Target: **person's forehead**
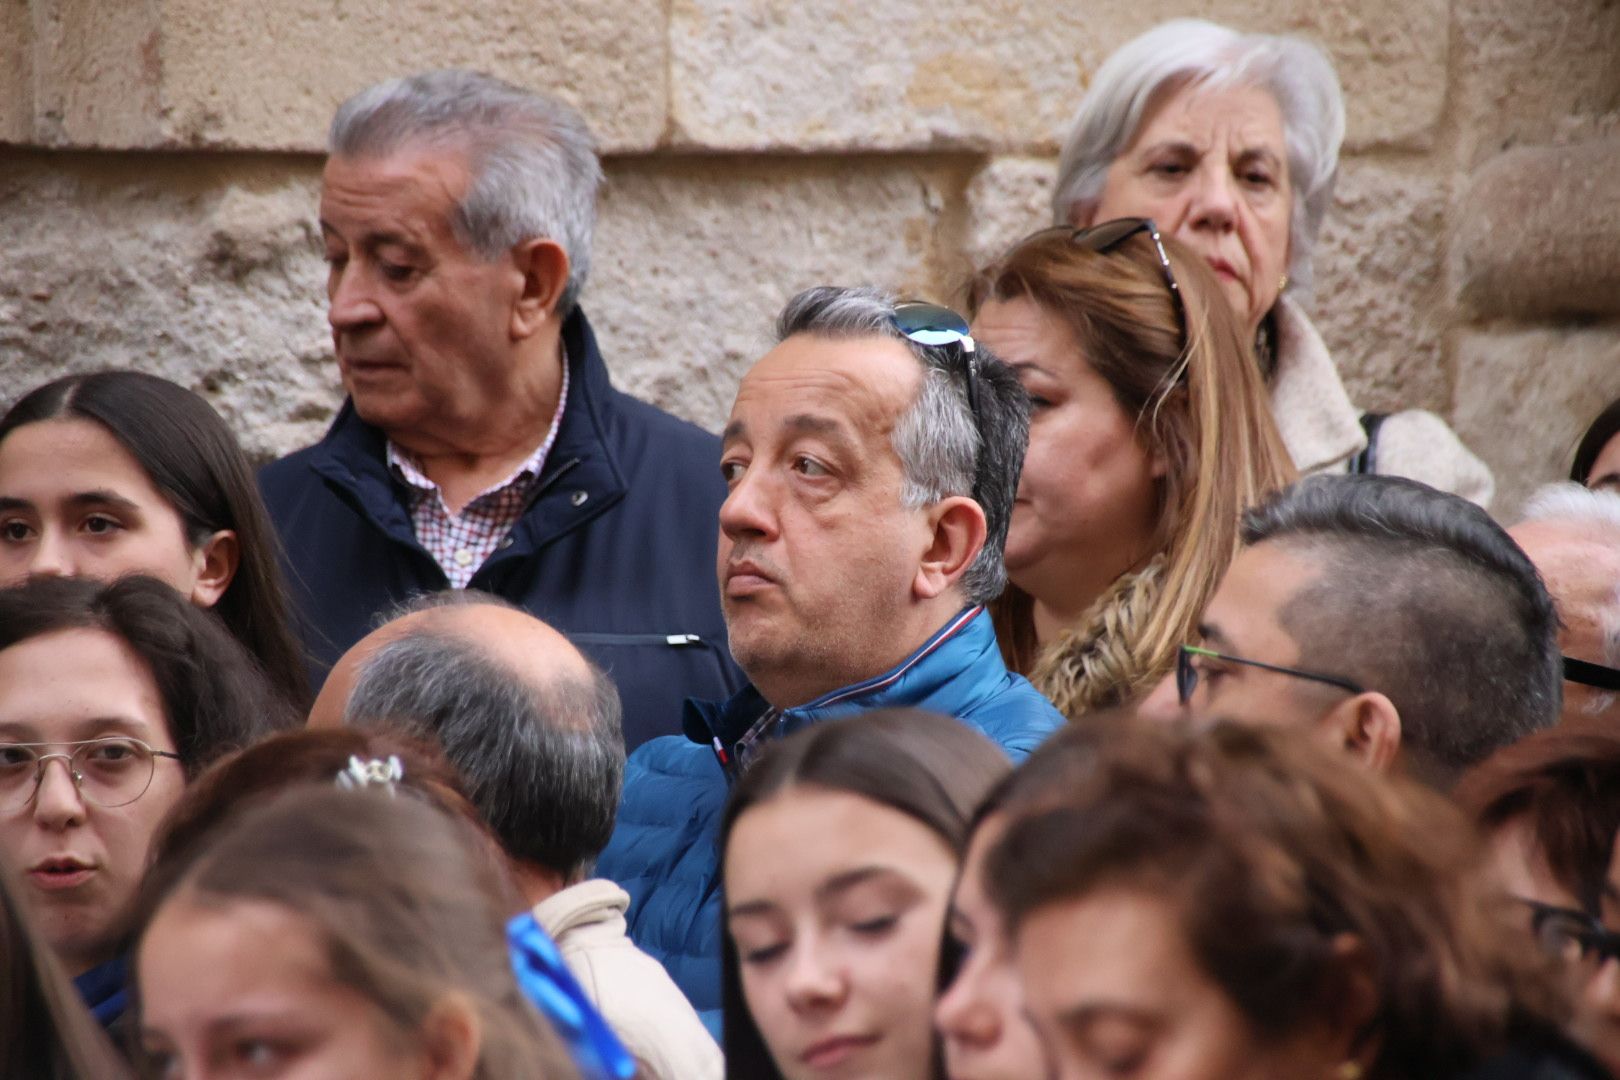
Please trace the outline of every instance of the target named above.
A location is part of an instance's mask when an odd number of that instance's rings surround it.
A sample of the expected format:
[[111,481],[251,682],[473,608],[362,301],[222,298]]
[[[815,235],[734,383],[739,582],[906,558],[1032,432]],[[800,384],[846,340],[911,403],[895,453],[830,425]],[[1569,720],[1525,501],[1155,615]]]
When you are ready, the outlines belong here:
[[732,417],[747,422],[746,413],[760,411],[796,413],[802,409],[846,422],[863,433],[887,430],[915,398],[921,383],[921,368],[911,350],[899,340],[880,337],[832,338],[800,333],[786,339],[761,358],[741,381]]
[[1133,146],[1168,137],[1186,137],[1199,146],[1215,133],[1237,137],[1249,149],[1281,150],[1284,136],[1282,111],[1274,96],[1264,88],[1240,83],[1231,85],[1185,85],[1164,88],[1162,99],[1139,127]]
[[1284,610],[1319,574],[1319,568],[1314,564],[1308,551],[1270,540],[1246,547],[1237,554],[1207,607],[1203,623],[1218,639],[1211,644],[1239,653],[1248,659],[1260,659],[1275,663],[1289,663],[1298,655],[1299,645],[1281,623]]
[[352,157],[333,155],[323,168],[321,200],[323,220],[337,213],[415,212],[426,215],[447,215],[465,194],[471,179],[467,152],[453,145],[424,143],[407,145],[385,153]]

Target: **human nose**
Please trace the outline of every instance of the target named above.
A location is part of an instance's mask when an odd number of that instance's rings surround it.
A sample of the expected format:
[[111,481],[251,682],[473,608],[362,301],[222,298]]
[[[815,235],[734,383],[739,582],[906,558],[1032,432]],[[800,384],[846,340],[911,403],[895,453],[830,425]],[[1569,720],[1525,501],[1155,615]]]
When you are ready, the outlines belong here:
[[1225,232],[1235,227],[1238,213],[1238,200],[1234,181],[1227,169],[1206,165],[1198,170],[1192,182],[1186,221],[1187,226],[1193,230]]
[[772,497],[766,480],[753,470],[746,470],[734,482],[720,510],[720,526],[723,533],[734,542],[745,537],[769,539],[774,538],[776,531]]
[[784,986],[789,1005],[797,1011],[806,1011],[836,1006],[847,993],[847,979],[838,962],[812,941],[806,941],[793,949],[785,979]]
[[348,261],[340,265],[334,263],[329,272],[328,288],[329,300],[329,323],[335,331],[351,330],[382,321],[381,309],[376,302],[363,274]]
[[1601,1014],[1611,1023],[1620,1022],[1620,957],[1610,956],[1602,960],[1596,972],[1592,975],[1582,993],[1583,1002],[1587,1008]]
[[[34,799],[34,815],[37,822],[50,828],[61,828],[84,820],[85,806],[73,768],[72,761],[66,755],[54,754],[42,757],[39,762]],[[60,763],[61,769],[52,768]]]
[[43,529],[39,540],[35,546],[28,567],[30,573],[47,576],[72,576],[75,568],[68,541],[56,529]]
[[981,981],[976,967],[970,958],[935,1006],[935,1024],[949,1048],[952,1043],[975,1047],[993,1046],[1000,1034],[999,1016],[982,991]]

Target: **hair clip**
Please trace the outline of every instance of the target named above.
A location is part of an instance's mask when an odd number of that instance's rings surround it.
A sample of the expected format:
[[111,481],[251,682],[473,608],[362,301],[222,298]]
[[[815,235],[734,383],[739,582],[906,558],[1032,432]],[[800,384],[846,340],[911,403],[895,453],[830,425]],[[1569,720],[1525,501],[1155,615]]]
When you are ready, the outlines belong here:
[[363,760],[357,756],[350,756],[347,768],[339,772],[336,778],[336,785],[342,789],[361,789],[372,786],[382,787],[391,795],[396,794],[398,782],[404,779],[403,765],[397,756],[390,755],[385,761],[375,758]]

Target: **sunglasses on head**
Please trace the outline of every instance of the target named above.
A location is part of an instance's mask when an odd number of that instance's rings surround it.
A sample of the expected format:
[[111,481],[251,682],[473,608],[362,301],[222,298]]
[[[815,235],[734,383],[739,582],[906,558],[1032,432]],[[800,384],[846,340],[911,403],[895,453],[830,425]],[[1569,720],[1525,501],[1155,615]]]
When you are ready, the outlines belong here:
[[969,324],[963,316],[947,307],[920,301],[901,301],[894,306],[893,323],[903,336],[915,343],[929,348],[953,347],[959,351],[964,360],[966,392],[970,409],[977,425],[979,415],[978,368],[977,346],[970,332]]
[[1187,330],[1187,316],[1182,295],[1160,232],[1152,218],[1126,217],[1103,222],[1093,226],[1070,229],[1070,242],[1087,250],[1104,255],[1118,248],[1123,242],[1139,233],[1145,233],[1152,241],[1184,335]]

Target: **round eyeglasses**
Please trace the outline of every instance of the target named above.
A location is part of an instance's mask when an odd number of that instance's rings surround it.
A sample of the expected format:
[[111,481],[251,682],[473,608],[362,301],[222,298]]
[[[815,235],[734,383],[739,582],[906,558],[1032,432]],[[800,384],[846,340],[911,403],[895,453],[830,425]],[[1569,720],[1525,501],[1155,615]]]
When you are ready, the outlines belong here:
[[[84,802],[105,808],[124,806],[139,799],[150,786],[159,757],[180,761],[179,754],[154,749],[142,741],[126,737],[109,737],[69,743],[0,743],[0,813],[20,810],[35,798],[49,761],[61,759]],[[71,749],[69,753],[47,752],[52,747]]]

